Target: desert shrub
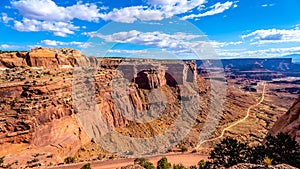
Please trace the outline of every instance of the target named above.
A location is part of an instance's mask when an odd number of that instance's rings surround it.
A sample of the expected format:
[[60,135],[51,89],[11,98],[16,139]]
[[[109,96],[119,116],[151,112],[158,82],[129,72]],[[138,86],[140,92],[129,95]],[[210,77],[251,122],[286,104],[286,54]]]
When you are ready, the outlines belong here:
[[39,162],[39,159],[37,158],[32,159],[34,160],[28,161],[27,160],[27,164],[29,164]]
[[137,158],[134,160],[134,164],[137,164],[143,166],[144,164],[147,160],[144,158]]
[[171,165],[168,161],[166,157],[162,157],[157,163],[157,169],[170,169],[171,167]]
[[88,163],[84,165],[79,169],[91,169],[91,167],[90,163]]
[[155,169],[155,166],[153,165],[154,164],[148,161],[146,161],[143,166],[145,169]]
[[49,154],[51,155],[47,155],[46,158],[53,158],[53,154]]
[[174,164],[173,167],[173,169],[188,169],[186,167],[181,164]]
[[249,148],[247,144],[243,143],[240,142],[235,139],[228,137],[224,139],[223,139],[220,144],[216,144],[216,145],[212,151],[210,152],[210,156],[209,158],[213,160],[213,164],[217,167],[230,167],[239,163],[244,163],[249,161]]
[[269,158],[270,157],[265,157],[264,160],[265,165],[268,166],[272,165],[273,159]]
[[74,163],[75,161],[75,157],[69,157],[71,156],[67,157],[64,159],[65,164],[66,163],[67,164]]
[[4,161],[4,157],[0,157],[0,166]]
[[265,150],[265,155],[272,159],[274,164],[279,164],[284,163],[295,166],[296,167],[300,167],[300,163],[296,163],[299,162],[300,157],[299,159],[300,154],[299,151],[300,148],[296,141],[292,139],[289,135],[281,133],[280,132],[277,136],[273,136],[269,135],[266,137]]
[[[247,163],[249,162],[255,164],[283,164],[283,163],[291,165],[300,168],[300,154],[299,150],[300,148],[296,141],[292,139],[289,135],[280,133],[276,136],[267,135],[265,145],[258,145],[250,148],[247,144],[238,142],[238,141],[232,138],[226,138],[222,140],[220,144],[217,144],[211,152],[209,158],[213,161],[210,167],[229,167],[235,165],[239,163]],[[204,165],[204,162],[201,162],[201,165]],[[200,169],[201,169],[199,163],[198,164]]]
[[187,152],[188,150],[188,148],[184,145],[180,145],[180,151],[183,152]]
[[146,160],[148,159],[142,158],[137,158],[134,160],[134,164],[137,164],[145,168],[146,169],[155,169],[155,168],[153,164],[154,163],[152,163],[148,161]]
[[251,148],[250,147],[250,151],[249,149],[251,155],[250,156],[250,163],[255,164],[262,164],[264,163],[264,159],[266,156],[265,147],[262,145],[259,145],[255,146]]
[[212,163],[208,161],[200,160],[198,163],[198,168],[201,169],[208,169],[213,168],[212,165]]

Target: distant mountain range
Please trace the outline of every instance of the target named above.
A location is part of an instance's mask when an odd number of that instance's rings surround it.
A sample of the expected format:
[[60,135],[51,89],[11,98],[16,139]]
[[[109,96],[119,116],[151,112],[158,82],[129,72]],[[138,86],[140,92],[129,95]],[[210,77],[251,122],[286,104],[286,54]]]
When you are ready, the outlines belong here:
[[285,58],[292,58],[292,62],[295,63],[300,64],[300,54],[291,54],[293,55],[287,55],[282,57]]

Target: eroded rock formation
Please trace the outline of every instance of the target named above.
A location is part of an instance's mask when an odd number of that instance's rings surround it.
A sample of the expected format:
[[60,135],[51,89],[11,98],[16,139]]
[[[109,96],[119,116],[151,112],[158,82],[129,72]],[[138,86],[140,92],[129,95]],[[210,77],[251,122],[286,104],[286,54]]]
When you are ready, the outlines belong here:
[[288,112],[278,119],[271,130],[270,129],[270,134],[275,135],[276,135],[281,132],[287,134],[288,134],[300,144],[300,96],[298,99],[292,106],[288,111]]
[[[19,165],[26,164],[32,156],[30,152],[54,156],[49,162],[57,163],[67,156],[73,156],[84,145],[90,142],[91,138],[85,134],[85,130],[79,122],[78,117],[80,107],[95,106],[103,120],[110,128],[114,128],[125,135],[136,137],[149,137],[161,133],[173,123],[167,119],[174,120],[180,106],[178,96],[180,91],[178,85],[194,82],[196,78],[195,69],[192,64],[173,62],[166,62],[162,65],[159,61],[153,61],[153,64],[145,64],[144,60],[130,62],[119,59],[107,59],[87,58],[78,51],[70,49],[59,49],[37,48],[28,52],[18,53],[0,54],[1,67],[7,69],[0,71],[0,145],[8,148],[0,152],[0,156],[14,153],[16,145],[24,145],[23,154],[27,154],[27,158],[19,161]],[[87,100],[92,93],[93,102],[85,102],[82,106],[74,103],[74,95],[84,95]],[[135,119],[144,119],[147,114],[143,114],[146,110],[150,110],[150,116],[159,119],[150,124],[141,124]],[[126,80],[125,87],[118,87],[117,79]],[[76,80],[76,69],[86,69]],[[19,157],[13,155],[5,159],[11,161]],[[78,87],[79,94],[74,93],[74,87]],[[202,93],[208,89],[202,84]],[[186,100],[190,97],[182,91]],[[152,63],[148,59],[145,63]]]

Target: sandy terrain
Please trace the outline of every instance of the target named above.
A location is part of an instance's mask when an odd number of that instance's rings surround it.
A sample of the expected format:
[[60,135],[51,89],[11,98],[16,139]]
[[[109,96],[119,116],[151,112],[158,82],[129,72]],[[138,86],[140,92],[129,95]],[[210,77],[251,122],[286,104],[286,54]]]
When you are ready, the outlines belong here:
[[[163,156],[166,156],[169,162],[173,164],[180,164],[180,163],[186,166],[198,165],[197,164],[198,162],[203,159],[203,160],[207,160],[208,156],[192,153],[174,153],[170,154],[161,155],[150,157],[147,159],[155,165]],[[114,169],[118,168],[132,164],[134,164],[134,158],[130,158],[126,159],[120,159],[103,161],[99,161],[91,162],[91,167],[94,169]],[[66,169],[77,169],[84,165],[86,163],[79,163],[77,164],[68,165],[53,167],[50,168],[53,169],[57,169],[61,168]]]

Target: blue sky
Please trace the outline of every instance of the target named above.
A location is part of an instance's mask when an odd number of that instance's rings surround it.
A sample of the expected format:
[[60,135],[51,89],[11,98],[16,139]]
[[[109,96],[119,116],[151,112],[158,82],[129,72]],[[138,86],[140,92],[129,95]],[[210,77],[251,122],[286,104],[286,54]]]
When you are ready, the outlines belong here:
[[[184,57],[192,51],[201,51],[208,44],[210,49],[218,56],[226,58],[255,57],[273,57],[294,54],[300,54],[300,0],[294,0],[126,0],[122,1],[118,0],[86,0],[78,1],[70,0],[66,1],[52,0],[2,0],[0,7],[0,50],[28,50],[34,47],[53,47],[57,48],[64,47],[75,48],[88,52],[98,49],[98,56],[106,55],[115,56],[135,56],[147,55],[147,51],[151,50],[153,54],[159,51]],[[89,54],[97,55],[93,52]],[[207,53],[208,57],[212,53]]]

